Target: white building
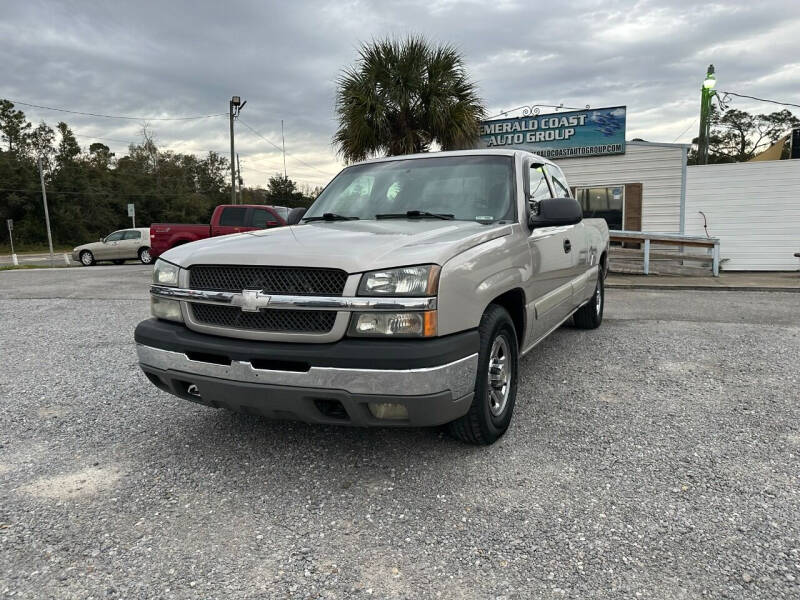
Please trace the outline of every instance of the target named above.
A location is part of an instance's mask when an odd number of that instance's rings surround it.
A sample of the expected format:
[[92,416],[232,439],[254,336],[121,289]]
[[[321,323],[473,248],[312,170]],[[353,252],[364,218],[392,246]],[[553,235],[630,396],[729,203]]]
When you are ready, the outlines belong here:
[[603,216],[608,220],[610,228],[637,231],[682,233],[682,209],[685,205],[686,189],[686,161],[689,145],[632,141],[626,141],[625,154],[593,157],[564,159],[557,161],[574,190],[575,196],[581,203],[587,216]]
[[793,253],[800,252],[800,160],[787,160],[690,166],[685,165],[689,145],[633,141],[627,141],[625,154],[558,160],[587,216],[606,217],[611,228],[638,231],[680,233],[719,238],[724,270],[797,270],[799,264]]

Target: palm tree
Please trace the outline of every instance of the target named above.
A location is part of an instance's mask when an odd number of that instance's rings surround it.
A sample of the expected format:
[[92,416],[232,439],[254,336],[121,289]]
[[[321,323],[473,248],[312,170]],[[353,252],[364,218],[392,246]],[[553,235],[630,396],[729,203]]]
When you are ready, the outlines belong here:
[[337,80],[336,110],[339,120],[339,127],[333,140],[341,156],[348,162],[360,161],[372,156],[405,154],[427,151],[435,142],[444,150],[471,147],[478,137],[480,120],[485,116],[485,109],[474,84],[468,79],[460,53],[450,45],[434,47],[421,37],[409,37],[403,40],[389,39],[362,44],[356,65],[344,71]]

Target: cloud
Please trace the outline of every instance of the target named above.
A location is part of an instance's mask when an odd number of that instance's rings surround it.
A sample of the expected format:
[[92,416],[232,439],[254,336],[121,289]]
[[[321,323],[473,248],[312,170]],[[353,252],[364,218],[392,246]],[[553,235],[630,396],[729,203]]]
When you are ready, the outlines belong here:
[[[492,114],[527,103],[628,107],[626,136],[661,141],[688,141],[695,133],[691,126],[699,110],[699,85],[708,63],[716,64],[719,89],[797,102],[800,4],[793,0],[719,3],[583,0],[545,6],[508,0],[500,2],[441,0],[390,2],[297,0],[283,3],[258,1],[229,3],[140,0],[134,3],[101,3],[84,1],[7,3],[1,23],[0,96],[38,104],[111,114],[175,116],[226,112],[228,100],[234,93],[248,100],[241,119],[276,145],[281,145],[281,119],[285,120],[288,175],[308,184],[323,184],[341,167],[330,141],[336,126],[333,108],[336,75],[356,58],[358,43],[377,37],[415,33],[460,48]],[[150,123],[160,145],[180,151],[230,151],[226,117],[198,121]],[[25,109],[31,120],[68,121],[86,147],[99,136],[119,154],[125,151],[127,140],[138,141],[141,124]],[[284,168],[280,151],[240,124],[236,139],[247,184],[263,184],[269,175]],[[774,107],[737,100],[736,108],[766,112]]]

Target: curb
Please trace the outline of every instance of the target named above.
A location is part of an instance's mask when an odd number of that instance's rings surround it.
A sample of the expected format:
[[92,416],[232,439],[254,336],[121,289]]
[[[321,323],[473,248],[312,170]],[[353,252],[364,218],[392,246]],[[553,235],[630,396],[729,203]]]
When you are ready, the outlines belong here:
[[794,293],[800,293],[800,287],[776,287],[754,286],[712,286],[679,284],[675,285],[639,284],[611,283],[606,283],[605,287],[611,289],[637,289],[666,291],[675,290],[716,291],[747,292],[771,292]]

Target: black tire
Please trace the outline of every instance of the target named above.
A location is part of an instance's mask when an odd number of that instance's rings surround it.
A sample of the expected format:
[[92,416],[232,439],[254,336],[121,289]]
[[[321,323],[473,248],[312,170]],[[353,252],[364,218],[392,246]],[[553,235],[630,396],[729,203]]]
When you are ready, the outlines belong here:
[[96,262],[92,252],[87,250],[83,250],[79,255],[79,260],[83,266],[93,266]]
[[603,270],[599,268],[595,291],[588,303],[575,312],[574,317],[575,326],[582,329],[597,329],[602,323],[605,301],[604,292],[604,283]]
[[124,264],[125,260],[123,259],[116,259],[112,260],[113,264],[118,265],[120,265]]
[[153,262],[149,247],[139,249],[138,254],[139,259],[142,264],[150,264]]
[[[507,311],[502,306],[492,304],[484,313],[479,327],[480,341],[478,364],[473,401],[466,415],[448,424],[449,433],[454,437],[465,442],[478,445],[488,445],[493,443],[505,433],[509,426],[513,413],[517,389],[517,377],[519,361],[518,344],[514,324]],[[495,350],[495,345],[498,340],[504,340],[499,344],[505,344],[507,372],[506,377],[507,393],[501,393],[503,389],[493,385],[490,381],[490,361]],[[490,386],[505,399],[501,407],[497,402],[497,396],[492,396]]]

